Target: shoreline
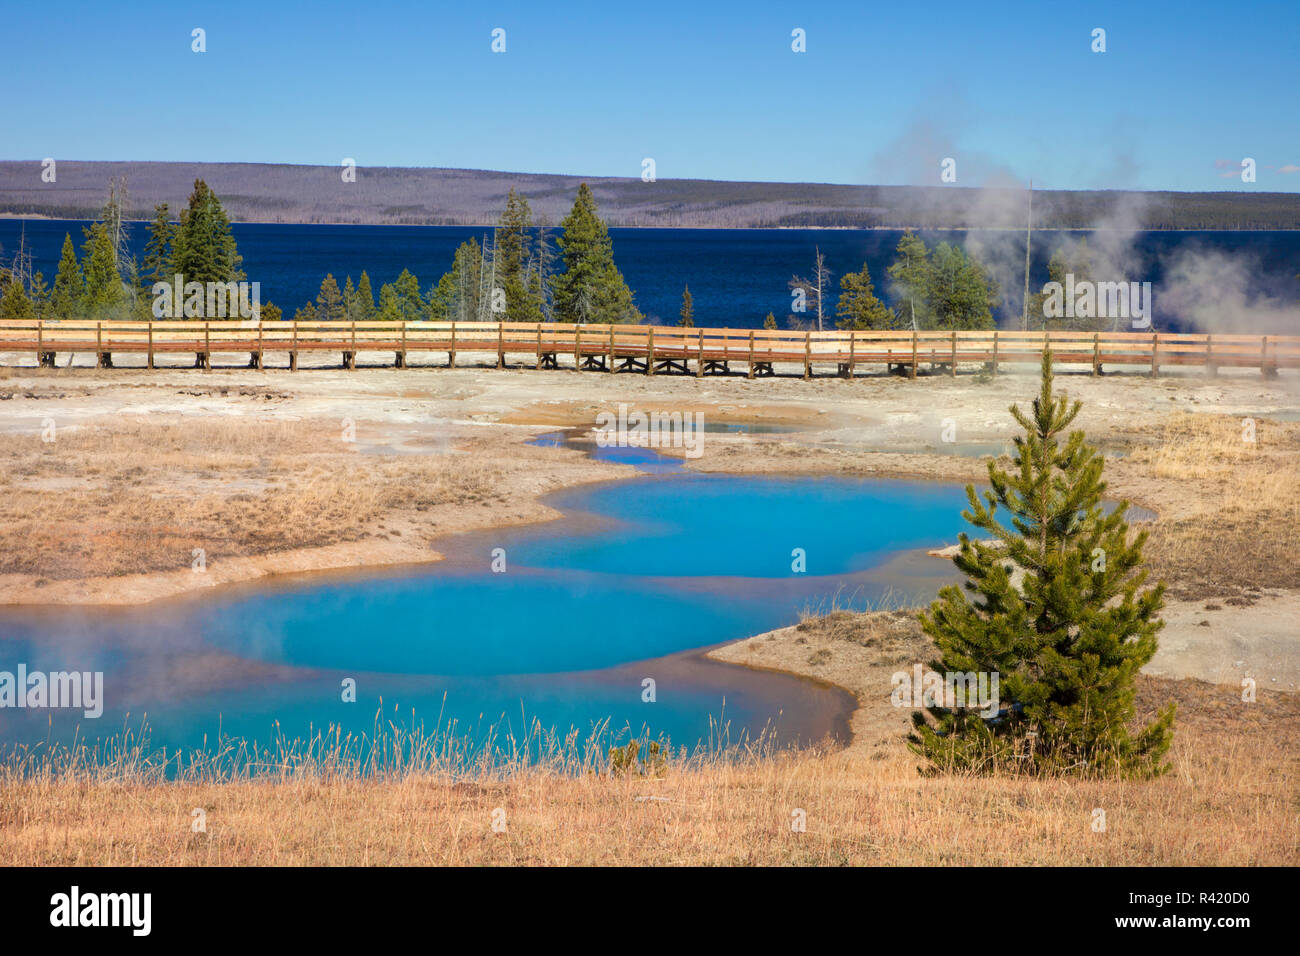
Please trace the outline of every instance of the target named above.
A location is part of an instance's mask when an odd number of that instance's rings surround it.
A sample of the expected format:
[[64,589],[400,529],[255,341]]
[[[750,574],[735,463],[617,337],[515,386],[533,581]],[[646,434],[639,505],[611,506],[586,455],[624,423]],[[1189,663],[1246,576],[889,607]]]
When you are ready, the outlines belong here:
[[[210,598],[224,598],[244,592],[261,590],[270,593],[290,584],[324,577],[346,583],[406,569],[428,568],[446,562],[448,553],[402,542],[388,542],[378,547],[360,542],[346,543],[224,559],[197,579],[193,569],[140,573],[120,576],[67,579],[41,585],[34,584],[35,575],[0,575],[0,610],[55,610],[67,608],[134,608]],[[434,541],[502,529],[544,525],[564,519],[567,515],[543,501],[557,492],[605,482],[631,480],[636,476],[598,476],[574,481],[538,496],[531,504],[538,514],[519,520],[501,520],[442,532],[434,536]],[[64,593],[65,600],[13,600],[13,593],[44,597],[46,592]]]
[[[117,576],[68,579],[37,585],[38,575],[0,574],[0,609],[129,608],[211,597],[222,598],[246,590],[273,591],[284,584],[326,576],[345,583],[403,569],[429,568],[447,561],[447,549],[429,551],[400,542],[377,547],[358,542],[346,543],[226,559],[199,575],[188,569]],[[507,529],[544,525],[573,518],[580,512],[566,512],[547,503],[546,499],[562,492],[599,484],[635,481],[647,475],[640,473],[589,477],[541,493],[531,504],[540,514],[520,520],[503,520],[442,532],[431,540],[437,541]],[[951,478],[921,470],[894,470],[887,467],[869,475],[843,475],[825,471],[793,469],[765,472],[760,476],[810,479],[841,477],[909,483],[961,483]],[[881,568],[899,560],[931,556],[934,549],[923,547],[890,553]],[[746,470],[694,471],[688,467],[684,473],[724,475],[737,478],[760,477]],[[38,600],[49,595],[61,595],[62,600]]]
[[[138,607],[210,596],[221,597],[243,590],[273,590],[286,583],[327,576],[346,583],[405,568],[429,568],[448,559],[445,549],[428,550],[405,542],[387,542],[378,546],[357,541],[225,559],[200,575],[185,569],[114,576],[65,579],[37,585],[38,575],[0,574],[0,609],[54,609],[74,607]],[[756,472],[740,467],[724,469],[693,468],[678,448],[657,451],[665,457],[682,459],[685,473],[748,477],[811,479],[836,477],[900,482],[962,484],[984,480],[976,475],[962,477],[939,473],[942,469],[981,460],[954,456],[891,452],[869,452],[868,460],[881,462],[866,473],[843,473],[834,470],[792,467]],[[579,512],[566,512],[546,502],[553,495],[586,486],[639,480],[648,473],[637,471],[616,475],[583,477],[539,494],[527,504],[538,514],[516,520],[504,519],[442,532],[430,539],[435,543],[464,535],[547,524],[573,518]],[[890,553],[881,566],[922,556],[948,557],[932,548],[922,547]],[[1152,511],[1157,517],[1131,520],[1131,524],[1158,520],[1158,513],[1145,502],[1130,499],[1128,504]],[[632,466],[601,462],[601,466],[628,472]],[[575,449],[587,462],[598,462],[586,452]],[[58,601],[37,599],[60,594]]]
[[[944,226],[940,227],[917,225],[833,226],[769,225],[744,226],[680,225],[620,225],[611,220],[608,228],[634,230],[702,230],[747,232],[770,231],[823,231],[900,232],[906,231],[943,233],[998,232],[1021,234],[1024,226]],[[491,228],[497,225],[496,220],[470,223],[409,223],[312,221],[258,220],[231,218],[231,224],[250,225],[390,227],[405,228]],[[1143,233],[1189,233],[1300,232],[1300,227],[1250,228],[1241,227],[1215,229],[1182,227],[1142,229],[1136,231]],[[1128,234],[1132,230],[1100,227],[1035,226],[1033,231],[1055,233],[1107,233]],[[98,220],[52,216],[47,214],[0,212],[0,220],[35,220],[91,223]],[[124,223],[148,225],[152,220],[125,218]],[[1283,191],[1277,195],[1290,195]]]
[[[849,718],[849,739],[843,750],[873,757],[893,751],[910,730],[911,707],[894,709],[889,702],[891,672],[931,660],[935,650],[914,620],[920,606],[883,611],[843,611],[746,637],[705,651],[708,659],[743,668],[806,678],[850,694],[857,703]],[[1160,615],[1166,622],[1157,656],[1139,672],[1149,681],[1167,682],[1170,687],[1194,682],[1226,690],[1231,697],[1241,694],[1241,677],[1256,677],[1259,689],[1293,697],[1300,695],[1300,637],[1280,647],[1259,641],[1248,647],[1239,642],[1226,649],[1217,646],[1222,636],[1203,631],[1199,621],[1188,621],[1189,617],[1207,618],[1186,602],[1167,602]],[[1267,596],[1260,607],[1231,609],[1220,631],[1257,630],[1274,616],[1287,620],[1300,616],[1300,592],[1286,592]],[[842,632],[825,637],[819,631],[851,629],[868,633],[892,627],[902,631],[911,639],[902,645],[912,653],[907,663],[887,656],[898,651],[872,642],[869,650],[854,646]],[[1224,649],[1233,651],[1228,658],[1216,653]],[[1245,655],[1234,663],[1229,662],[1238,653]]]

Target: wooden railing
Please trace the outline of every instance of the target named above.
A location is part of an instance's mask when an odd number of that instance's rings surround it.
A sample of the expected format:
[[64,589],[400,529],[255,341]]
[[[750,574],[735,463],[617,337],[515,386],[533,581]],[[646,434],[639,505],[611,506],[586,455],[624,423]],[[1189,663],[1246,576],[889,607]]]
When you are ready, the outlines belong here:
[[774,374],[774,365],[797,366],[807,379],[817,366],[835,365],[838,374],[851,377],[862,366],[897,368],[914,377],[920,364],[946,368],[953,375],[958,365],[977,363],[996,371],[1000,364],[1039,361],[1045,345],[1050,345],[1054,363],[1089,365],[1095,373],[1107,365],[1144,366],[1154,375],[1163,366],[1199,366],[1211,371],[1222,366],[1257,368],[1267,374],[1281,368],[1300,368],[1300,336],[1140,332],[896,331],[796,331],[550,323],[404,322],[99,321],[67,320],[0,320],[0,353],[28,353],[41,365],[55,365],[59,353],[94,353],[100,366],[111,366],[113,353],[143,353],[151,369],[158,354],[193,353],[199,367],[210,368],[213,353],[248,353],[252,365],[261,368],[266,354],[287,355],[289,368],[296,369],[300,352],[339,352],[344,368],[355,368],[357,353],[393,353],[395,367],[406,367],[412,353],[446,353],[453,368],[460,353],[487,353],[500,368],[512,363],[550,369],[568,363],[587,369],[707,374],[733,371],[732,363],[740,365],[750,377]]

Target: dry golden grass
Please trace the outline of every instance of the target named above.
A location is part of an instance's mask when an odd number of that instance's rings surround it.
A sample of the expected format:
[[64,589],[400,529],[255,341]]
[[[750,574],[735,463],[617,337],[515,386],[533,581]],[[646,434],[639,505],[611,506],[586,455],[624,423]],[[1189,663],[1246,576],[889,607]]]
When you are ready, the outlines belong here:
[[0,446],[0,573],[28,573],[51,579],[93,577],[188,568],[193,548],[203,547],[208,560],[355,541],[375,534],[383,519],[419,526],[421,513],[440,506],[461,506],[501,500],[504,467],[467,455],[364,455],[342,439],[337,423],[203,419],[181,424],[120,423],[57,431],[55,442],[43,442],[39,435],[16,435]]
[[1300,468],[1296,468],[1297,430],[1294,425],[1258,419],[1183,413],[1166,420],[1158,445],[1134,450],[1132,461],[1143,465],[1154,478],[1211,483],[1218,488],[1218,496],[1199,500],[1201,514],[1213,514],[1219,510],[1271,508],[1292,520],[1300,520]]
[[1254,422],[1254,442],[1244,440],[1248,433],[1240,417],[1184,414],[1171,417],[1164,425],[1157,445],[1136,450],[1124,467],[1139,469],[1162,501],[1177,502],[1154,524],[1146,553],[1154,578],[1165,578],[1173,595],[1194,599],[1238,596],[1261,587],[1300,587],[1300,564],[1295,555],[1296,540],[1300,540],[1300,430],[1294,425],[1259,419]]
[[[1264,693],[1257,704],[1242,704],[1232,690],[1197,683],[1143,680],[1143,700],[1150,705],[1174,693],[1181,702],[1170,775],[1147,782],[921,777],[901,744],[888,754],[810,751],[729,759],[710,757],[671,764],[663,776],[623,776],[520,767],[466,778],[449,771],[420,771],[368,782],[310,772],[284,779],[169,783],[69,775],[0,780],[0,865],[633,864],[1266,865],[1300,863],[1300,810],[1295,789],[1300,705],[1293,696]],[[799,808],[807,813],[807,832],[792,831],[792,814]],[[206,832],[190,832],[195,807],[206,813]],[[506,832],[492,832],[493,810],[505,810]],[[1093,831],[1094,809],[1105,810],[1106,832]]]

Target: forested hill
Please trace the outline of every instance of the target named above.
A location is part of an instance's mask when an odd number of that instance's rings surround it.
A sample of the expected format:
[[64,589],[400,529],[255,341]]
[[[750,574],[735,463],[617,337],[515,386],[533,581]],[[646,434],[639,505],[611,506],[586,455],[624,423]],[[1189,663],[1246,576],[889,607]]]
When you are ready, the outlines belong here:
[[[43,182],[40,161],[0,161],[0,214],[79,218],[99,216],[110,179],[127,177],[132,218],[148,219],[155,204],[166,201],[175,210],[183,205],[196,178],[203,178],[216,192],[235,221],[397,224],[487,224],[495,221],[510,186],[527,196],[539,219],[557,224],[569,210],[579,182],[590,183],[603,215],[611,225],[696,227],[1015,228],[1024,226],[1026,191],[1017,189],[728,182],[724,181],[591,177],[430,168],[357,168],[355,182],[344,182],[340,167],[257,164],[58,161],[55,182]],[[1247,189],[1235,192],[1034,191],[1034,223],[1037,228],[1209,229],[1300,229],[1300,194],[1252,192]]]

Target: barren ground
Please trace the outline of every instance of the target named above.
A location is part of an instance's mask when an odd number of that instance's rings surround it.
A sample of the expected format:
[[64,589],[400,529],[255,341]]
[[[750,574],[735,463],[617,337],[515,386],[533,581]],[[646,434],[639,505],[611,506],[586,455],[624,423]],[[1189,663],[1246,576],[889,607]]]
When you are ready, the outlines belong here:
[[[997,451],[1015,431],[1006,406],[1031,400],[1037,383],[1029,366],[999,376],[923,374],[914,381],[886,375],[841,379],[653,376],[477,367],[246,370],[229,355],[224,370],[0,368],[0,603],[136,603],[273,574],[438,560],[437,538],[445,533],[557,517],[538,497],[572,484],[627,476],[630,468],[589,460],[574,450],[530,447],[528,438],[558,427],[586,427],[624,403],[639,409],[702,413],[706,422],[764,425],[790,431],[705,435],[704,454],[686,465],[705,471],[810,473],[978,481],[987,467],[979,453]],[[1300,379],[1225,372],[1220,375],[1059,374],[1058,385],[1085,404],[1077,423],[1107,452],[1110,493],[1156,512],[1147,549],[1153,575],[1169,583],[1168,625],[1150,672],[1223,681],[1253,670],[1280,690],[1300,687],[1293,622],[1300,607],[1300,567],[1293,548],[1300,526]],[[200,548],[204,572],[193,571]]]
[[[908,613],[833,613],[718,649],[713,656],[741,665],[782,670],[842,685],[858,697],[850,747],[680,765],[661,776],[566,775],[534,766],[469,782],[435,768],[389,780],[353,780],[330,771],[270,781],[191,781],[163,786],[136,771],[0,777],[0,862],[7,864],[656,863],[1295,865],[1300,850],[1294,790],[1300,705],[1297,649],[1300,574],[1293,547],[1299,527],[1300,381],[1225,373],[1220,378],[1060,375],[1058,384],[1085,404],[1078,424],[1107,452],[1110,492],[1156,512],[1147,549],[1152,572],[1170,585],[1160,652],[1139,683],[1139,710],[1146,714],[1171,698],[1180,704],[1169,775],[1152,782],[920,777],[901,740],[909,714],[888,704],[889,675],[902,664],[929,659],[932,650]],[[529,447],[527,438],[558,427],[587,427],[623,402],[644,410],[701,411],[707,422],[758,423],[796,429],[745,436],[708,433],[697,469],[979,480],[986,472],[978,452],[998,449],[1014,430],[1005,407],[1035,395],[1033,368],[988,380],[984,376],[759,380],[417,367],[409,370],[187,370],[0,369],[0,603],[139,603],[285,572],[437,560],[441,534],[555,516],[538,496],[577,483],[626,476],[631,469],[589,460],[575,450]],[[1243,676],[1259,680],[1259,703],[1241,701]],[[190,831],[194,807],[206,809],[207,831]],[[807,833],[791,832],[793,812],[806,813]],[[509,815],[506,833],[491,830],[498,810]],[[194,548],[203,548],[206,571],[193,572]],[[1105,833],[1093,827],[1097,807],[1108,814]]]

